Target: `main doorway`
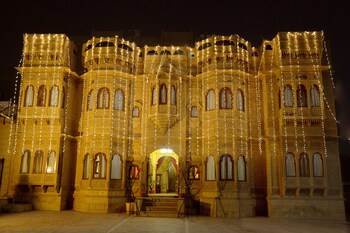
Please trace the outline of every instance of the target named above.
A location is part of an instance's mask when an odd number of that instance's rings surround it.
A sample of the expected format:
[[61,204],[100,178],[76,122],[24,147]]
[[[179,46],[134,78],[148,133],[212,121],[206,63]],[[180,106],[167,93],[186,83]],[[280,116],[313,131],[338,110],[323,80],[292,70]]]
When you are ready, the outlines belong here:
[[159,149],[154,151],[150,154],[150,158],[148,170],[148,195],[165,196],[172,196],[177,195],[178,177],[177,179],[178,167],[178,156],[173,150],[169,149]]

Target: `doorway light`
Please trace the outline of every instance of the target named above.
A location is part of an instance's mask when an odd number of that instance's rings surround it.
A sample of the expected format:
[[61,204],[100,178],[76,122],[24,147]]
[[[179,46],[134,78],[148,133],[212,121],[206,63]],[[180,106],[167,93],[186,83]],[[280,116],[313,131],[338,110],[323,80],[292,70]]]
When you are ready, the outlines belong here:
[[159,150],[161,151],[159,152],[164,153],[173,153],[173,150],[169,148],[163,148]]

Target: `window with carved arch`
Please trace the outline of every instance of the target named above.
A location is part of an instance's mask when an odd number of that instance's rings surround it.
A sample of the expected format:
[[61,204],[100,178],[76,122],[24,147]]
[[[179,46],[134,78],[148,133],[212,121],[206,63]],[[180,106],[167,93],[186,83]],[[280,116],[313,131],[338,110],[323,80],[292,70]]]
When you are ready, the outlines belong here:
[[232,109],[232,93],[230,88],[226,87],[225,87],[220,90],[220,109]]
[[25,95],[24,106],[28,107],[32,107],[33,106],[34,94],[34,87],[32,85],[28,85],[25,91]]
[[314,107],[320,107],[321,105],[320,96],[320,92],[318,86],[315,84],[311,86],[310,94],[311,96],[311,106]]
[[295,165],[295,158],[293,154],[291,153],[287,153],[285,160],[285,164],[286,176],[289,177],[294,177],[296,176]]
[[140,116],[140,111],[138,106],[134,106],[133,109],[132,113],[132,117],[137,118]]
[[37,173],[36,174],[42,173],[43,156],[43,152],[40,150],[35,152],[34,161],[33,169],[33,173]]
[[66,107],[65,106],[65,93],[66,95],[65,91],[65,87],[62,87],[62,92],[60,98],[61,109],[62,108]]
[[114,109],[117,110],[125,111],[124,110],[125,102],[125,98],[123,90],[119,89],[115,91],[114,105]]
[[309,159],[307,153],[304,153],[304,152],[299,155],[299,173],[301,177],[309,177],[310,175],[309,163]]
[[122,163],[121,156],[118,154],[116,154],[112,156],[111,165],[111,178],[109,179],[115,179],[119,180],[122,179]]
[[244,156],[242,155],[240,155],[237,160],[237,180],[240,181],[246,181],[246,161]]
[[91,89],[88,94],[87,101],[87,111],[89,111],[93,109],[94,103],[94,91],[95,90]]
[[160,95],[159,103],[162,104],[166,104],[167,102],[167,88],[165,83],[162,83],[160,86],[160,90],[159,97]]
[[86,179],[90,178],[89,177],[90,167],[90,160],[89,156],[90,157],[88,153],[86,154],[85,154],[83,162],[83,177],[81,178]]
[[37,101],[37,106],[40,107],[44,107],[46,103],[46,87],[45,85],[41,85],[38,90]]
[[21,158],[21,162],[20,173],[25,174],[29,173],[30,165],[30,158],[31,160],[30,152],[29,150],[25,150],[22,155]]
[[99,89],[98,93],[97,104],[97,108],[100,109],[108,109],[109,107],[109,102],[110,98],[109,97],[109,89],[105,87],[103,87]]
[[153,86],[152,89],[152,104],[153,106],[157,104],[157,93],[156,86]]
[[95,155],[94,159],[93,174],[93,178],[100,179],[105,179],[106,177],[106,158],[105,154],[101,153],[99,153]]
[[297,91],[297,103],[298,107],[307,107],[307,92],[305,86],[301,84],[301,85],[298,86]]
[[189,172],[189,179],[192,180],[199,180],[200,178],[200,174],[198,166],[192,165],[191,167],[190,165]]
[[211,89],[207,92],[206,99],[206,108],[207,112],[208,110],[212,110],[215,109],[215,93],[213,89]]
[[192,106],[191,109],[191,117],[194,118],[198,118],[198,108],[196,106]]
[[226,154],[224,155],[222,155],[220,159],[220,180],[233,180],[234,178],[233,171],[234,171],[233,167],[234,165],[233,160],[231,156],[232,155]]
[[244,95],[242,90],[240,89],[238,89],[237,92],[237,110],[241,111],[245,111],[244,100]]
[[284,86],[284,106],[287,107],[293,107],[293,91],[291,85],[288,84]]
[[131,165],[129,168],[129,179],[136,180],[140,179],[139,178],[139,167],[136,165]]
[[314,177],[322,177],[324,176],[323,167],[323,161],[322,157],[320,153],[314,153],[313,156],[313,173]]
[[48,155],[46,169],[46,173],[55,173],[56,167],[56,155],[55,151],[51,151]]
[[52,107],[56,107],[58,106],[59,96],[59,89],[57,85],[56,85],[52,86],[52,87],[50,91],[50,97],[49,106]]
[[214,181],[215,179],[215,162],[213,156],[209,155],[208,154],[206,161],[206,180],[209,181]]
[[170,104],[172,105],[176,105],[176,89],[174,85],[171,85],[170,100]]

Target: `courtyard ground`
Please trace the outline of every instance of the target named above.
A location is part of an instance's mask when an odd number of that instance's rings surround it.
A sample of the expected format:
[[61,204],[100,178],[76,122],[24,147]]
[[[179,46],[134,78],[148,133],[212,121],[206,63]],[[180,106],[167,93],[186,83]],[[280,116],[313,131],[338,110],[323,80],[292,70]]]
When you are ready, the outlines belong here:
[[124,214],[103,214],[85,213],[73,211],[35,211],[16,213],[0,213],[0,233],[14,232],[29,233],[33,232],[38,233],[76,233],[80,232],[89,233],[170,233],[205,233],[209,232],[220,233],[224,233],[228,232],[233,233],[237,232],[242,233],[252,233],[256,232],[263,233],[287,233],[291,232],[296,233],[341,233],[350,232],[350,223],[345,221],[307,220],[281,219],[272,219],[264,217],[257,217],[237,219],[227,218],[215,218],[191,216],[187,218],[164,218],[142,217],[131,216]]

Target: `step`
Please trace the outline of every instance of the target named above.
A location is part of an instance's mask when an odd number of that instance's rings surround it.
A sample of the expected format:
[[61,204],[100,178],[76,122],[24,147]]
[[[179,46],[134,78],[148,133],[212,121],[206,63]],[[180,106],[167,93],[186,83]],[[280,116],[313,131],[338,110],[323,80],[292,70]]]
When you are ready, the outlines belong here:
[[166,217],[173,218],[178,216],[178,202],[180,199],[172,197],[147,197],[149,198],[144,198],[143,197],[141,210],[139,216],[150,217]]
[[144,217],[161,217],[172,218],[176,218],[178,216],[177,212],[161,211],[140,211],[139,216]]
[[33,210],[33,206],[32,204],[18,203],[9,203],[2,205],[2,211],[9,212],[20,212],[29,211]]

